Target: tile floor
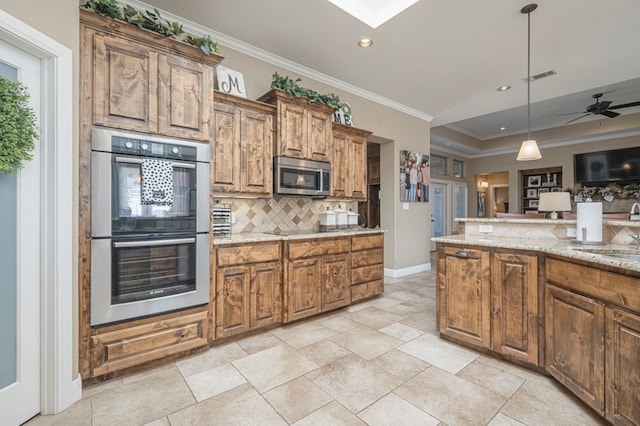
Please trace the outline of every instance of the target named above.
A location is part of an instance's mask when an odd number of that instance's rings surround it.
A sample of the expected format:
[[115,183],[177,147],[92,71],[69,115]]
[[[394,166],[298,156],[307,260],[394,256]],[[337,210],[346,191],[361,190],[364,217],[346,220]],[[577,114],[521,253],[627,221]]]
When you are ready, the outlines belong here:
[[605,423],[582,403],[547,377],[438,339],[435,323],[435,271],[429,271],[397,279],[385,278],[385,295],[372,300],[210,349],[205,353],[151,370],[83,389],[83,399],[57,416],[40,416],[29,421],[28,425],[284,425],[596,425]]

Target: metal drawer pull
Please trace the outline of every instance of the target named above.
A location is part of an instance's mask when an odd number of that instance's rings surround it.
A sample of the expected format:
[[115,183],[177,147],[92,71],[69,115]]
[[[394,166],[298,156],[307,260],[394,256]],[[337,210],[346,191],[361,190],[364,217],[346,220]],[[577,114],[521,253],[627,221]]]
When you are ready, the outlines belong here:
[[461,258],[468,258],[470,257],[468,253],[469,252],[460,251],[456,253],[455,256]]
[[196,239],[194,238],[184,238],[182,239],[175,239],[147,241],[137,241],[117,242],[113,243],[115,248],[139,247],[152,246],[157,246],[178,244],[182,244],[195,243]]
[[[116,162],[120,163],[141,164],[144,160],[140,158],[118,157],[116,157],[115,160]],[[172,163],[172,167],[176,168],[180,168],[195,169],[197,165],[189,163],[173,162]]]

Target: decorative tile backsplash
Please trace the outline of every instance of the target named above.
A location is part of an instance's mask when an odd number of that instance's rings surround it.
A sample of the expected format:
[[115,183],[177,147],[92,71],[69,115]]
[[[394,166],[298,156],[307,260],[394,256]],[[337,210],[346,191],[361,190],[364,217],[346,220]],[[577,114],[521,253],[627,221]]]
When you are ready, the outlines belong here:
[[328,207],[332,210],[339,207],[357,212],[357,202],[332,201],[302,197],[283,197],[275,196],[271,199],[221,199],[217,201],[231,205],[231,210],[235,216],[235,222],[232,226],[232,234],[251,232],[266,232],[298,230],[319,230],[319,214]]

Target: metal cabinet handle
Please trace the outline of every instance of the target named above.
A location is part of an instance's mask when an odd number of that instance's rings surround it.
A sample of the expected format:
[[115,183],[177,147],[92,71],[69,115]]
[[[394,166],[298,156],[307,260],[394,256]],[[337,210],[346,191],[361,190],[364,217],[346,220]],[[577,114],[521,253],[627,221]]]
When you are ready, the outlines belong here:
[[[118,157],[116,157],[115,160],[116,162],[120,163],[141,164],[144,160],[140,158]],[[196,169],[196,164],[177,162],[172,162],[171,165],[175,168],[181,168]]]
[[194,238],[185,238],[181,239],[166,239],[168,240],[138,241],[116,242],[114,244],[114,248],[138,247],[155,246],[167,245],[182,244],[195,243],[196,239]]
[[470,257],[468,252],[462,251],[460,251],[456,253],[455,256],[459,258],[465,258],[465,259]]

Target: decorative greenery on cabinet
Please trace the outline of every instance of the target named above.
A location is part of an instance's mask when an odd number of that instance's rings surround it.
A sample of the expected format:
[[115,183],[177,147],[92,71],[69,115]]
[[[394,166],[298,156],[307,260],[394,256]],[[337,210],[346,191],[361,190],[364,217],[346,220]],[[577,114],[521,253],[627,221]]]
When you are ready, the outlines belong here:
[[271,89],[280,89],[285,91],[292,97],[297,99],[306,98],[309,104],[316,102],[324,103],[335,110],[343,110],[347,115],[351,113],[349,106],[346,102],[341,101],[338,95],[331,93],[322,95],[311,89],[300,86],[300,78],[293,80],[287,76],[282,76],[275,72],[272,77]]

